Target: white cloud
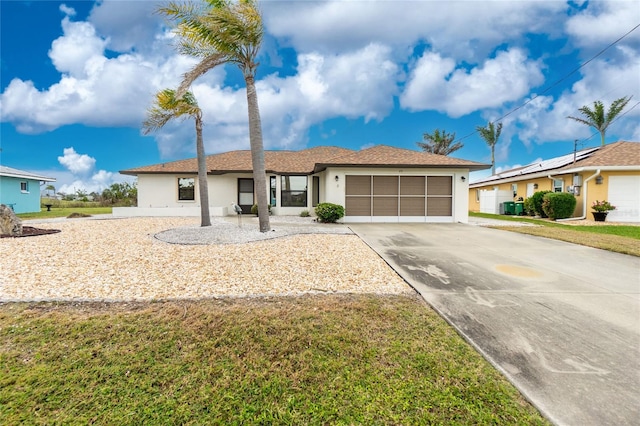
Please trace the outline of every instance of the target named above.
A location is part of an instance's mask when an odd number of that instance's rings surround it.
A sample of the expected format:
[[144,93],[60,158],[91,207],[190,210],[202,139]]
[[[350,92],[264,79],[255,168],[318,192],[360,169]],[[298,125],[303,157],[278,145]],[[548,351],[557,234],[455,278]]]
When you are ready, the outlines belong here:
[[[299,55],[297,72],[294,76],[280,77],[274,74],[260,80],[256,84],[261,115],[264,144],[266,148],[296,148],[303,144],[309,127],[335,117],[347,117],[352,119],[381,120],[392,110],[394,96],[397,92],[398,66],[389,59],[391,52],[388,47],[377,45],[370,45],[357,51],[339,55],[324,55],[313,53]],[[192,89],[204,114],[204,139],[208,153],[234,149],[247,149],[249,145],[246,94],[245,88],[234,89],[217,85],[195,84]],[[193,153],[195,133],[192,121],[172,123],[155,136],[163,156],[170,156],[186,149]]]
[[[52,130],[65,125],[79,123],[90,126],[139,127],[144,118],[145,112],[152,102],[154,93],[163,88],[176,86],[180,80],[182,73],[191,68],[197,61],[167,50],[167,41],[164,33],[158,36],[154,44],[157,48],[146,56],[136,53],[107,57],[104,52],[107,39],[99,36],[89,22],[72,22],[66,16],[62,22],[64,35],[53,41],[49,54],[58,71],[62,73],[60,81],[43,90],[38,90],[32,82],[14,78],[0,96],[2,121],[11,121],[20,133],[39,133]],[[209,82],[224,79],[224,71],[209,74],[205,81]]]
[[59,10],[63,12],[65,15],[70,16],[75,16],[76,14],[76,12],[74,8],[70,7],[65,4],[61,4],[59,8]]
[[279,38],[281,42],[303,52],[314,51],[325,52],[345,52],[359,49],[372,42],[392,46],[404,58],[414,44],[424,42],[431,46],[432,50],[445,52],[452,58],[475,62],[485,57],[499,44],[509,40],[512,45],[522,39],[524,32],[557,34],[565,17],[566,3],[561,1],[498,1],[489,3],[478,1],[455,2],[449,1],[364,1],[353,2],[337,1],[311,2],[279,1],[263,3],[265,25],[268,32]]
[[400,100],[402,107],[415,111],[434,109],[443,112],[453,117],[459,117],[481,109],[499,107],[510,101],[516,101],[529,92],[531,88],[542,83],[543,79],[539,63],[528,59],[520,49],[511,50],[498,52],[495,58],[486,60],[483,64],[468,71],[461,68],[456,69],[455,62],[449,58],[443,58],[440,54],[427,52],[416,62]]
[[[547,96],[538,97],[517,113],[517,123],[520,128],[519,137],[525,144],[590,138],[594,145],[599,139],[599,134],[593,129],[567,118],[569,116],[579,116],[578,108],[586,105],[592,107],[594,101],[601,100],[607,109],[613,100],[626,96],[634,96],[624,112],[607,130],[607,142],[619,139],[637,140],[640,133],[640,107],[631,108],[640,100],[640,86],[638,78],[640,67],[640,51],[633,51],[627,48],[620,56],[624,61],[613,64],[606,60],[595,60],[582,70],[584,75],[571,88],[555,100]],[[591,138],[594,133],[597,135]]]
[[89,193],[93,192],[100,193],[106,188],[117,182],[132,182],[134,178],[103,170],[94,171],[96,163],[96,159],[86,154],[78,154],[73,147],[63,149],[63,156],[59,156],[58,160],[61,165],[65,167],[68,171],[64,172],[56,171],[49,171],[43,172],[45,176],[50,176],[56,178],[54,185],[57,193],[72,194],[79,190]]
[[94,169],[96,161],[95,159],[85,154],[78,154],[73,147],[63,149],[63,156],[58,156],[58,162],[75,175],[87,175]]
[[[637,0],[626,1],[622,0],[590,2],[588,8],[568,19],[566,23],[566,32],[574,38],[574,42],[577,46],[586,47],[599,50],[616,40],[640,23],[640,9]],[[640,40],[640,31],[636,30],[619,43],[624,44],[637,44]],[[593,53],[587,49],[588,54]]]
[[88,73],[85,67],[92,62],[103,58],[104,48],[106,41],[97,36],[94,27],[90,24],[86,22],[74,22],[70,21],[69,17],[65,17],[62,22],[64,35],[58,38],[52,42],[52,46],[49,52],[49,56],[57,70],[62,73],[67,73],[72,76],[79,78],[86,77]]
[[163,20],[161,16],[155,13],[160,3],[155,0],[139,0],[133,1],[111,0],[103,0],[96,3],[91,12],[88,20],[96,29],[99,34],[109,34],[108,49],[118,52],[129,52],[135,49],[138,53],[153,47],[153,43],[157,33],[161,31]]

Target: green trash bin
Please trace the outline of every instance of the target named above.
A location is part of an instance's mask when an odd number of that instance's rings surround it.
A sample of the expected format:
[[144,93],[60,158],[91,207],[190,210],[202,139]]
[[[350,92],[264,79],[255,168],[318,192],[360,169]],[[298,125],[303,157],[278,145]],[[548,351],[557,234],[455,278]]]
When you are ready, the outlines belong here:
[[515,202],[504,202],[503,205],[503,214],[508,215],[515,215]]
[[519,216],[525,215],[524,214],[524,202],[515,202],[515,214]]

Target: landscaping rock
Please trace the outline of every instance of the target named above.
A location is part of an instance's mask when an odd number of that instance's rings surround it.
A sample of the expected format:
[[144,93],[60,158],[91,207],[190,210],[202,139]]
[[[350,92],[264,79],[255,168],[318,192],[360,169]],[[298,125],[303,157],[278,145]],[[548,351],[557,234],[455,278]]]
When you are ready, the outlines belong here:
[[0,204],[0,235],[18,236],[22,235],[23,231],[23,227],[22,222],[15,214],[13,210],[4,204]]

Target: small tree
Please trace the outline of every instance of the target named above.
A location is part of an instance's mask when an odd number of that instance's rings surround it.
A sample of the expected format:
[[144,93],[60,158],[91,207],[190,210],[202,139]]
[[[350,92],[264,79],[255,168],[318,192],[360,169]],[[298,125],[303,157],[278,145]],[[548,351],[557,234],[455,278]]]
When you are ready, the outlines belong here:
[[448,155],[462,148],[463,144],[460,142],[453,143],[455,139],[455,133],[447,133],[444,129],[441,133],[439,129],[435,129],[434,133],[423,133],[423,142],[417,142],[417,145],[424,151],[430,153],[442,155]]
[[604,106],[601,101],[595,101],[593,109],[591,109],[587,106],[583,106],[579,110],[583,117],[576,117],[570,116],[566,117],[578,122],[594,128],[601,134],[601,146],[605,146],[605,134],[608,127],[626,106],[631,99],[631,96],[617,99],[611,104],[606,114],[605,115]]
[[46,186],[45,189],[47,192],[47,196],[50,197],[51,197],[51,193],[55,194],[55,190],[56,190],[54,185],[50,184]]
[[198,176],[201,210],[201,227],[211,226],[209,207],[206,161],[202,132],[203,121],[202,120],[202,112],[198,105],[195,96],[190,92],[186,92],[182,97],[177,98],[174,90],[170,89],[164,89],[156,94],[156,99],[154,105],[147,111],[147,118],[143,124],[143,133],[147,134],[163,127],[172,119],[181,118],[193,118],[195,122],[196,136],[196,146],[198,170]]

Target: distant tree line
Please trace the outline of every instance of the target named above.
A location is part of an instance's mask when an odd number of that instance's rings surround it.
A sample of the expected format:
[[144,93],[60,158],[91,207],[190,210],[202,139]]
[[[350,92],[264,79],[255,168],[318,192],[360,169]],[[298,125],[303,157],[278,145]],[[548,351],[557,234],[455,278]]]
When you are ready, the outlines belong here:
[[123,182],[121,183],[114,183],[100,193],[94,191],[90,192],[82,189],[76,189],[74,193],[56,192],[54,185],[48,185],[45,189],[47,192],[47,196],[51,197],[52,192],[57,194],[58,198],[65,201],[97,202],[102,206],[137,206],[137,186],[136,182],[133,183]]

